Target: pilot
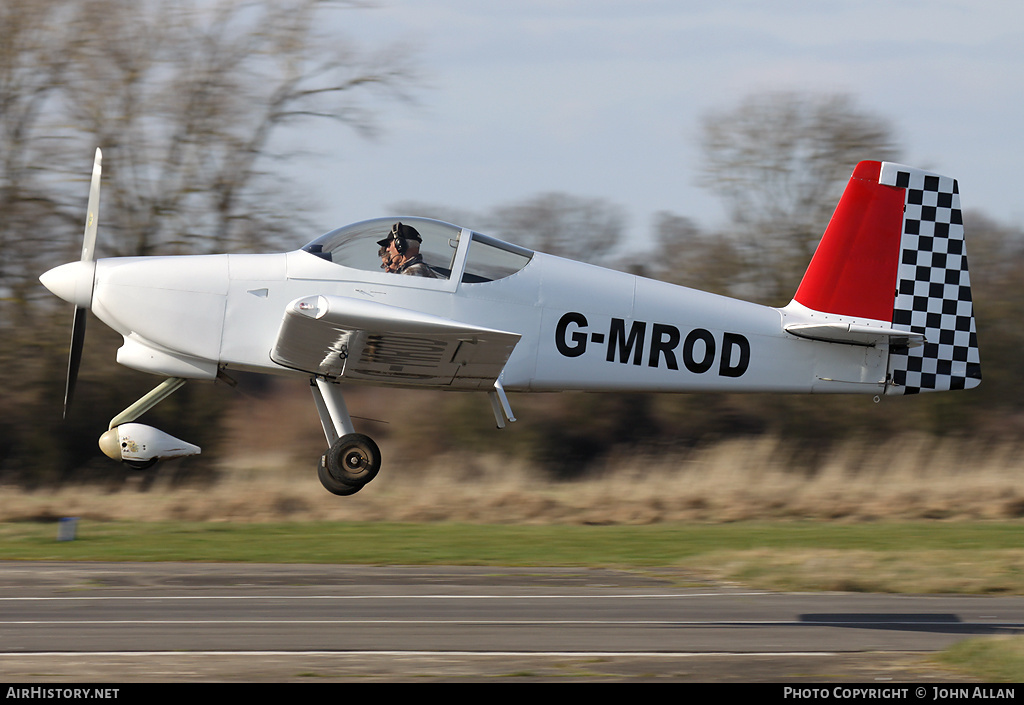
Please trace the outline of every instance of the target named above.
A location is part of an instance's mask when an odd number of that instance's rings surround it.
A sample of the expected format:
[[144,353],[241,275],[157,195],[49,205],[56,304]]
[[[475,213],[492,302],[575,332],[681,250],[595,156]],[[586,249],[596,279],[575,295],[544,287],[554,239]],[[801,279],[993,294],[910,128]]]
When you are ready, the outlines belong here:
[[388,273],[395,273],[396,269],[390,248],[383,245],[379,247],[378,255],[381,259],[380,268]]
[[415,228],[399,222],[393,226],[391,231],[387,237],[377,242],[380,247],[384,249],[382,256],[382,265],[385,271],[428,278],[438,278],[437,274],[424,262],[420,252],[421,236]]

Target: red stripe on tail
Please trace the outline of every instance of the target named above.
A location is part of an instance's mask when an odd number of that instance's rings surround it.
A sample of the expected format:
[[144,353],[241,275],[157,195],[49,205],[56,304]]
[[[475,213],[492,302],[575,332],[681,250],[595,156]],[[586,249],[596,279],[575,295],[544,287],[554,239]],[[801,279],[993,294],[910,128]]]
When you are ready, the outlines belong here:
[[900,254],[905,194],[905,189],[878,184],[881,163],[865,161],[858,164],[819,244],[794,298],[802,305],[819,312],[891,322]]

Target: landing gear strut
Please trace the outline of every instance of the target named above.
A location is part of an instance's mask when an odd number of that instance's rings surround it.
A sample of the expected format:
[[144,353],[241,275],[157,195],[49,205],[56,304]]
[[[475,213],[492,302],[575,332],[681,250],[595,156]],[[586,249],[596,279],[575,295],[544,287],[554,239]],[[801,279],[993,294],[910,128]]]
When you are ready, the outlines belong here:
[[321,378],[314,378],[311,382],[311,388],[324,431],[330,447],[320,460],[317,476],[326,490],[340,496],[348,496],[357,492],[377,475],[381,464],[381,454],[375,442],[367,436],[355,432],[339,386]]

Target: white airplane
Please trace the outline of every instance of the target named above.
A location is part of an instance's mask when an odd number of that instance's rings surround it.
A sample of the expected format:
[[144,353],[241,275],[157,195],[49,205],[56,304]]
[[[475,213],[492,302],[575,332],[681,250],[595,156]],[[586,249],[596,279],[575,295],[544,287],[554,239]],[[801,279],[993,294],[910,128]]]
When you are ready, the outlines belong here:
[[[894,163],[862,162],[856,168],[793,300],[782,309],[754,304],[536,252],[455,225],[416,217],[374,219],[330,231],[299,250],[278,254],[171,256],[95,259],[102,153],[96,151],[81,260],[54,268],[39,278],[48,290],[76,306],[64,410],[71,404],[79,365],[87,309],[125,338],[117,362],[164,378],[156,388],[112,419],[99,444],[106,455],[141,469],[164,459],[200,453],[200,448],[134,421],[189,380],[215,380],[235,369],[308,378],[328,444],[317,473],[326,490],[339,495],[353,495],[377,474],[382,460],[375,442],[354,430],[340,382],[487,392],[498,428],[515,420],[505,391],[589,390],[593,391],[845,393],[901,395],[976,387],[981,380],[957,181]],[[405,274],[383,269],[382,255],[404,263]]]

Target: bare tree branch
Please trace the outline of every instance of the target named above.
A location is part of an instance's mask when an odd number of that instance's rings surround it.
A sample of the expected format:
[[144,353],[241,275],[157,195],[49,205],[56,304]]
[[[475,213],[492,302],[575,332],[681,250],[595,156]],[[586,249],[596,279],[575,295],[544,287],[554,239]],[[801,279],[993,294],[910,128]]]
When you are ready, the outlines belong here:
[[751,96],[734,108],[709,114],[703,120],[703,158],[699,184],[720,196],[730,217],[729,234],[736,239],[764,285],[762,295],[775,301],[791,295],[830,218],[844,186],[856,163],[865,159],[896,160],[898,153],[890,126],[885,120],[859,109],[850,96],[785,93],[768,93]]

